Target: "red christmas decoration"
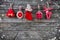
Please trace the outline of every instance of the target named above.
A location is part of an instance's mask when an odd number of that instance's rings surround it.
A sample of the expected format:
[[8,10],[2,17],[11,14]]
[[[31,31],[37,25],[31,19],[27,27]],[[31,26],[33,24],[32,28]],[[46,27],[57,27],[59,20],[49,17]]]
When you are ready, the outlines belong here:
[[49,21],[50,17],[51,19],[52,13],[50,10],[54,9],[53,8],[49,8],[48,6],[48,9],[45,5],[44,8],[44,10],[46,14],[46,17]]
[[46,14],[46,18],[49,20],[51,18],[52,14],[52,12],[48,10],[52,10],[52,8],[45,8],[45,10],[44,10]]
[[42,19],[43,15],[41,11],[37,11],[39,12],[36,12],[36,18],[38,19]]
[[28,20],[32,20],[33,19],[32,16],[32,12],[28,11],[26,11],[25,14],[25,18]]
[[9,9],[6,15],[6,16],[10,18],[15,17],[15,13],[14,13],[13,9]]
[[23,16],[23,15],[22,11],[18,11],[17,14],[17,18],[21,19]]
[[15,17],[15,13],[13,9],[11,8],[13,7],[10,7],[7,12],[6,15],[7,17],[11,18]]
[[52,12],[50,11],[46,11],[46,18],[49,20],[51,18],[52,14]]
[[39,9],[37,13],[36,11],[36,18],[38,19],[42,19],[43,15],[41,11],[40,12],[40,7],[38,3],[38,9]]
[[18,11],[16,17],[17,15],[17,18],[21,19],[23,16],[23,12],[21,11],[21,6],[19,6],[19,8],[20,10]]
[[31,10],[32,11],[30,4],[27,4],[27,8],[25,10],[25,18],[28,20],[33,20],[32,14]]

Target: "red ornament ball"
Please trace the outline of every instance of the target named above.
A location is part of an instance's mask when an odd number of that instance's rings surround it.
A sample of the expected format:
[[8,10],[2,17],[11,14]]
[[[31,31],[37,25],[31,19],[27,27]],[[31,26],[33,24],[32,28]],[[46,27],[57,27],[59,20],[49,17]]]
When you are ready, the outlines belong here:
[[17,18],[21,19],[23,16],[23,12],[22,11],[18,11],[16,17],[17,15]]
[[43,15],[41,11],[37,11],[39,12],[36,12],[36,18],[38,19],[42,19]]

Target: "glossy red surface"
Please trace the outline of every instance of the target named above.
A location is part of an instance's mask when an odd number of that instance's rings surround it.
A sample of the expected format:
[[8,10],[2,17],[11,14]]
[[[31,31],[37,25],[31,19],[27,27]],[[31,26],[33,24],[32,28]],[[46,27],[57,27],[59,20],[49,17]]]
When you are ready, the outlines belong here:
[[25,11],[25,18],[28,20],[33,20],[32,14],[33,13],[29,11]]
[[37,11],[39,12],[36,12],[36,18],[38,19],[42,19],[43,15],[41,11]]
[[46,11],[46,18],[49,19],[51,18],[52,14],[52,12],[50,11]]
[[15,13],[13,9],[12,8],[8,9],[8,10],[6,14],[6,16],[10,18],[15,17]]

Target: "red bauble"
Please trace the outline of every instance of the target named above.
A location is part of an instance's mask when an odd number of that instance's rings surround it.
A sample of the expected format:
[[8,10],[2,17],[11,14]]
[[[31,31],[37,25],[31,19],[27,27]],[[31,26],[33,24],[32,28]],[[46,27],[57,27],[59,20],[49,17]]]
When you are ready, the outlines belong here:
[[37,11],[39,12],[36,12],[36,18],[38,19],[42,19],[43,15],[41,11]]
[[16,17],[17,15],[17,18],[21,19],[23,16],[23,12],[22,11],[18,11]]
[[28,20],[33,20],[32,14],[33,13],[29,11],[25,11],[25,18]]
[[46,11],[46,18],[49,20],[51,18],[52,12],[48,11]]
[[8,12],[7,10],[6,16],[10,18],[15,17],[15,13],[13,9],[11,8],[9,8]]

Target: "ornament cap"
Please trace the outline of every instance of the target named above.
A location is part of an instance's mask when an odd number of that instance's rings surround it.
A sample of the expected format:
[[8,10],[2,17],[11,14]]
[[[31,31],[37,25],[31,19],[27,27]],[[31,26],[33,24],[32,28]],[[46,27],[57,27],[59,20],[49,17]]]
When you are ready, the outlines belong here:
[[32,11],[32,9],[30,5],[31,4],[27,4],[27,6],[25,10],[28,11]]

